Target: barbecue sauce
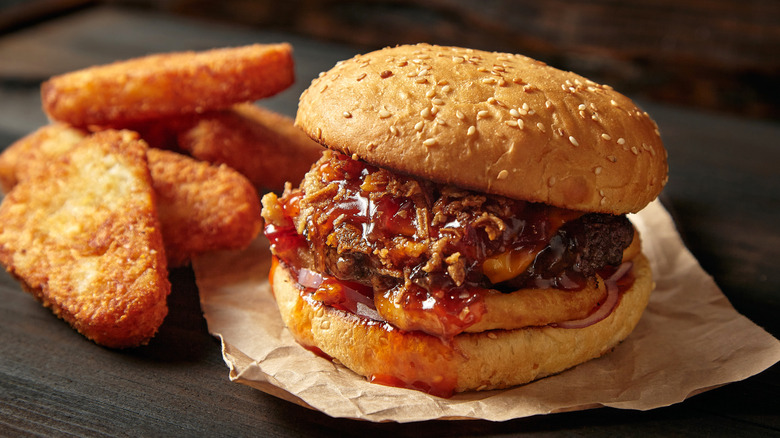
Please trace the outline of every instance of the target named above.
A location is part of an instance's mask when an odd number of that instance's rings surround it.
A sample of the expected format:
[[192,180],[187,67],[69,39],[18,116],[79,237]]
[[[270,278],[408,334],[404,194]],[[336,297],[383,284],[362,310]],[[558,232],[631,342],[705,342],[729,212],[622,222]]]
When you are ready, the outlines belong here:
[[[370,368],[367,373],[368,381],[379,384],[417,390],[441,397],[449,397],[454,394],[457,383],[457,376],[454,358],[459,356],[450,344],[438,338],[419,332],[403,332],[383,322],[364,318],[359,320],[354,329],[356,333],[374,331],[372,338],[379,347],[354,353],[356,358],[363,358],[363,365]],[[296,341],[309,351],[328,360],[334,359],[314,344],[311,313],[318,314],[326,305],[312,297],[316,290],[311,288],[302,288],[301,299],[297,301],[287,324]],[[276,270],[281,262],[274,256],[270,274],[272,281]],[[296,275],[296,268],[285,265],[292,276]]]
[[[489,210],[505,212],[499,218],[504,226],[496,234],[455,217],[434,224],[431,217],[419,214],[422,201],[429,212],[436,200],[444,198],[435,186],[422,183],[422,191],[409,190],[409,196],[391,196],[387,191],[388,180],[377,168],[338,154],[333,159],[320,162],[318,175],[324,187],[333,186],[323,209],[320,204],[314,214],[307,217],[304,235],[297,233],[294,220],[300,213],[300,204],[305,195],[300,189],[288,190],[280,200],[285,220],[266,224],[265,234],[270,240],[273,252],[296,275],[306,253],[320,254],[324,247],[338,244],[328,237],[337,226],[348,226],[353,230],[360,250],[367,252],[386,251],[385,260],[405,275],[401,278],[386,278],[376,284],[388,285],[382,288],[340,280],[326,272],[321,272],[323,280],[319,287],[304,289],[302,296],[313,306],[325,305],[350,312],[356,305],[343,293],[342,286],[358,290],[365,295],[386,294],[412,318],[426,319],[433,313],[446,330],[442,339],[417,331],[403,332],[379,319],[359,315],[364,330],[380,324],[386,334],[383,347],[372,350],[377,366],[367,374],[371,382],[394,386],[411,388],[446,397],[453,393],[457,380],[451,361],[455,353],[448,339],[479,320],[484,311],[481,295],[487,288],[510,292],[523,287],[554,287],[559,289],[578,290],[585,286],[588,278],[571,269],[555,269],[556,260],[564,251],[567,242],[553,238],[562,226],[580,217],[583,213],[527,202],[503,199],[500,205],[491,205],[492,197],[486,201]],[[460,253],[465,273],[457,282],[446,269],[427,270],[426,242],[453,234],[460,236],[447,246],[448,254]],[[301,345],[326,357],[325,353],[312,346],[311,327],[291,327]],[[617,281],[622,292],[634,282],[630,273]],[[497,275],[491,279],[483,270],[483,265],[492,263]],[[598,271],[606,279],[615,270],[612,266]],[[394,175],[403,187],[409,180],[399,175]],[[294,318],[294,324],[302,325],[307,318]],[[500,270],[508,270],[512,277],[507,280]],[[294,312],[304,312],[303,303]],[[523,275],[515,275],[520,267]],[[401,240],[405,245],[393,245]]]
[[[313,254],[321,254],[339,244],[332,236],[337,227],[348,227],[351,240],[357,242],[353,251],[371,255],[381,251],[383,267],[389,267],[398,274],[381,279],[383,286],[374,293],[383,293],[406,312],[430,319],[433,312],[445,327],[445,337],[453,336],[479,320],[484,310],[480,293],[487,289],[501,289],[501,282],[490,280],[511,278],[539,264],[536,259],[540,253],[558,253],[558,248],[547,248],[551,238],[562,225],[579,217],[582,213],[549,206],[468,192],[452,194],[432,183],[416,181],[334,153],[330,159],[321,161],[317,170],[325,200],[317,200],[317,209],[306,218],[305,236],[297,234],[293,220],[299,213],[304,195],[300,189],[290,190],[279,200],[287,219],[285,224],[268,224],[265,231],[275,254],[293,266],[300,266],[300,253],[311,247]],[[552,282],[540,271],[533,278],[523,279],[530,285],[547,282],[556,287],[574,290],[583,288],[588,279],[571,274],[565,281]],[[459,269],[454,271],[440,260],[441,266],[431,268],[429,261],[433,257],[445,258],[457,254]],[[443,252],[431,255],[431,243],[445,239]],[[479,207],[451,211],[451,204],[467,205],[476,199]],[[444,212],[434,221],[435,211]],[[373,285],[368,278],[362,284]],[[518,289],[513,285],[506,292]]]

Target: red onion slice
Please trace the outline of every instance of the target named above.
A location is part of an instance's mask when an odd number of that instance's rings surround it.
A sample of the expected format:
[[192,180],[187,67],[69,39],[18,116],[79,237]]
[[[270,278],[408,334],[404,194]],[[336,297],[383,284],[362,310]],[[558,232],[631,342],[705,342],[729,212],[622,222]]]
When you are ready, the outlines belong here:
[[342,283],[341,286],[347,300],[348,307],[354,312],[356,309],[351,308],[357,306],[357,304],[361,304],[367,307],[371,308],[375,308],[374,302],[372,297],[369,297],[350,287]]
[[298,273],[298,283],[303,286],[307,288],[317,289],[323,281],[323,276],[320,274],[305,268],[301,268]]
[[[372,298],[371,298],[344,283],[339,283],[346,298],[346,302],[341,303],[346,309],[355,314],[362,317],[378,321],[385,321],[377,312]],[[305,268],[301,268],[298,272],[298,283],[306,288],[317,289],[325,279],[323,275]]]
[[619,289],[616,282],[627,273],[632,268],[632,262],[626,262],[621,264],[612,276],[605,280],[605,284],[607,292],[607,296],[603,304],[594,312],[582,319],[550,324],[554,327],[569,329],[575,329],[587,327],[601,321],[611,314],[617,306],[619,299]]

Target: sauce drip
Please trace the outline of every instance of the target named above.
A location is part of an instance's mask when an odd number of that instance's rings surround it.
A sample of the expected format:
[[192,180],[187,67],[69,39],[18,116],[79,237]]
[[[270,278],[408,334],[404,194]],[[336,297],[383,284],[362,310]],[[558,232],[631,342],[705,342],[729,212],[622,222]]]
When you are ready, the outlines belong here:
[[[357,353],[357,357],[364,357],[363,366],[368,368],[367,377],[370,382],[380,384],[417,390],[441,397],[449,397],[454,394],[457,383],[456,365],[460,357],[450,344],[436,337],[419,332],[405,332],[397,329],[386,323],[363,317],[355,324],[353,335],[371,339],[375,348]],[[291,316],[287,322],[288,327],[298,343],[316,355],[329,360],[333,360],[332,356],[315,345],[312,323],[312,315],[318,314],[325,304],[314,298],[314,288],[301,287],[301,299],[294,305]],[[273,257],[270,278],[274,279],[275,271],[283,261]],[[295,268],[285,265],[291,275],[295,275]],[[329,280],[324,278],[323,283]]]
[[[306,266],[317,272],[370,288],[368,295],[381,294],[408,315],[437,315],[445,337],[453,336],[479,320],[484,310],[480,296],[486,288],[509,292],[526,287],[581,290],[589,277],[572,266],[571,253],[567,251],[577,237],[577,226],[567,233],[565,226],[583,216],[580,212],[539,204],[486,195],[413,179],[351,159],[341,154],[329,153],[318,163],[311,176],[317,183],[305,185],[308,194],[302,189],[289,190],[279,199],[284,219],[266,225],[265,233],[271,242],[273,253],[292,266]],[[320,293],[321,300],[331,303],[339,299],[332,294]],[[305,221],[303,235],[296,232],[295,221]]]

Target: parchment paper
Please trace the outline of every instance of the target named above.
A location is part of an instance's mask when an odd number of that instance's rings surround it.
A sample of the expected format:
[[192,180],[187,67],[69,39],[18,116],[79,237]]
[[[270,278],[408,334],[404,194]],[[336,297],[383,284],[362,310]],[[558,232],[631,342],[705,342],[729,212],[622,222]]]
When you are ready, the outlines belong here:
[[683,244],[669,215],[656,200],[631,218],[642,235],[644,251],[651,262],[657,287],[641,320],[634,332],[611,353],[554,376],[512,389],[460,394],[446,400],[415,391],[372,384],[344,367],[317,356],[299,346],[284,327],[269,289],[268,276],[270,261],[267,241],[261,236],[246,251],[215,253],[195,260],[194,267],[202,307],[210,332],[221,339],[223,357],[228,366],[230,379],[333,416],[376,421],[408,422],[435,419],[475,418],[499,421],[534,415],[607,406],[628,409],[646,410],[681,402],[691,395],[757,374],[780,360],[780,341],[735,311],[709,275],[705,273]]

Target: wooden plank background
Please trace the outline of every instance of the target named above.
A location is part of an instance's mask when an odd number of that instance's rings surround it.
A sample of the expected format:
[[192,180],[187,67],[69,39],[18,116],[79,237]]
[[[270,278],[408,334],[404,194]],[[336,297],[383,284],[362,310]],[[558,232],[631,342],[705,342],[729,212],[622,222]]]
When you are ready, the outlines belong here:
[[173,13],[290,32],[353,45],[366,50],[402,43],[423,42],[454,45],[527,54],[561,68],[577,71],[595,80],[608,83],[626,94],[659,101],[753,117],[780,119],[780,4],[777,0],[636,0],[628,1],[598,0],[585,2],[574,0],[433,0],[423,1],[401,0],[284,0],[233,0],[215,1],[193,0],[108,0],[113,3],[160,9]]

